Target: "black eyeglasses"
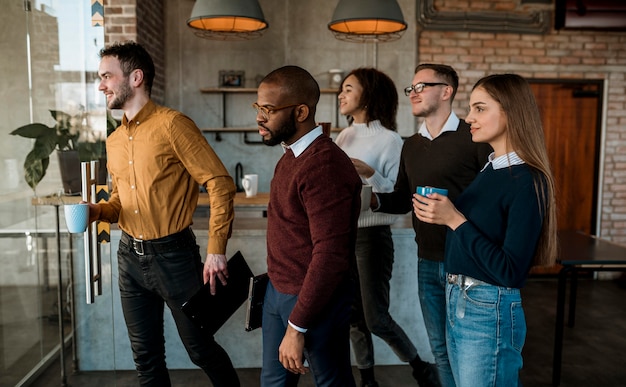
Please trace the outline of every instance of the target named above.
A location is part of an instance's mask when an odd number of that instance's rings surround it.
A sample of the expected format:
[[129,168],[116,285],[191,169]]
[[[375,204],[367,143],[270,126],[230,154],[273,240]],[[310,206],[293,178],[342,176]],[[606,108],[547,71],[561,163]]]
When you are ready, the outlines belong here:
[[258,114],[260,112],[264,120],[268,121],[270,113],[288,108],[298,106],[301,104],[294,104],[278,107],[271,107],[261,106],[256,103],[253,103],[252,106]]
[[411,91],[415,91],[415,93],[421,93],[424,89],[426,87],[438,86],[440,85],[445,86],[449,86],[448,84],[444,83],[417,83],[417,84],[406,87],[404,90],[405,95],[408,96],[410,95]]

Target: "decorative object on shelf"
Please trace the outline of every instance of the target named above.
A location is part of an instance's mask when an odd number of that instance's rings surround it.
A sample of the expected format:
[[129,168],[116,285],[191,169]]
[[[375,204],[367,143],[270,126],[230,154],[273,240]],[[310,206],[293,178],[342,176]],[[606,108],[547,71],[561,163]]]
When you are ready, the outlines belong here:
[[245,72],[241,71],[221,70],[219,73],[219,83],[220,87],[245,87]]
[[[67,180],[64,184],[65,193],[70,194],[79,193],[81,189],[80,170],[80,161],[104,160],[106,156],[106,150],[105,143],[107,135],[117,128],[117,122],[107,113],[107,130],[105,134],[92,128],[89,121],[89,114],[81,105],[77,113],[72,115],[62,111],[49,110],[55,122],[55,126],[50,126],[40,123],[33,123],[22,126],[9,133],[27,138],[36,139],[32,149],[27,155],[24,162],[24,178],[33,191],[45,175],[50,161],[50,156],[55,149],[58,155],[62,178]],[[72,172],[78,176],[71,176]]]
[[378,42],[391,41],[399,39],[407,28],[407,24],[404,20],[402,12],[396,0],[340,0],[333,14],[332,21],[327,25],[337,39],[355,42],[366,42],[373,41]]
[[329,88],[334,89],[339,89],[344,76],[344,71],[340,69],[330,69],[329,72]]
[[262,10],[257,0],[197,0],[192,10],[191,16],[187,21],[187,25],[191,28],[198,37],[216,40],[250,40],[260,37],[265,29],[269,26],[264,17]]

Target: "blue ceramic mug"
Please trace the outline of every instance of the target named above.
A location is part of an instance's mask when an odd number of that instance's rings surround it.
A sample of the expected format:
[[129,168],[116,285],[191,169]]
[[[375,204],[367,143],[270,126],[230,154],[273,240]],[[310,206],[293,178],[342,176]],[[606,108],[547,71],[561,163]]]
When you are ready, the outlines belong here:
[[[447,196],[449,190],[441,188],[429,187],[417,186],[416,189],[416,193],[422,196],[426,196],[429,194],[433,193],[437,193],[444,196]],[[425,203],[419,202],[423,204]]]

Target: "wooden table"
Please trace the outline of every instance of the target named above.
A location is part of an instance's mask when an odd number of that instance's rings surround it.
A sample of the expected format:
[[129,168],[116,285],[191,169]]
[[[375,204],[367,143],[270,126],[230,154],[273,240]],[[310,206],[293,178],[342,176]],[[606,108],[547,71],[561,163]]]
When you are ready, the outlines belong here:
[[575,321],[575,314],[577,283],[578,272],[583,271],[591,272],[606,271],[626,271],[626,247],[577,231],[559,231],[559,256],[556,262],[563,266],[558,275],[558,283],[557,302],[553,364],[552,384],[557,387],[560,383],[562,362],[566,286],[568,278],[571,278],[570,285],[569,304],[568,327],[573,328]]
[[[256,207],[266,209],[269,201],[269,192],[258,193],[256,196],[250,197],[246,197],[245,192],[237,192],[234,199],[234,204],[235,208]],[[210,204],[208,195],[205,193],[201,193],[198,200],[198,206],[209,206]]]

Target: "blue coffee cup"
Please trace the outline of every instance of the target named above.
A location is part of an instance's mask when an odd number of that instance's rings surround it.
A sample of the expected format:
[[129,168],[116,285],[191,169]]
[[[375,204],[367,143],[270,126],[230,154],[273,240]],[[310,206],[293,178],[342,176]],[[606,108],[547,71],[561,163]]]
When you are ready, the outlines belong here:
[[417,186],[416,189],[416,193],[422,196],[426,196],[429,194],[433,193],[437,193],[444,196],[447,196],[448,192],[448,190],[446,189],[433,187],[429,187]]

